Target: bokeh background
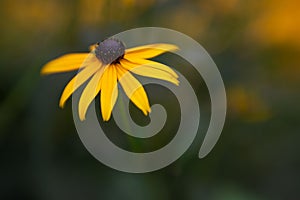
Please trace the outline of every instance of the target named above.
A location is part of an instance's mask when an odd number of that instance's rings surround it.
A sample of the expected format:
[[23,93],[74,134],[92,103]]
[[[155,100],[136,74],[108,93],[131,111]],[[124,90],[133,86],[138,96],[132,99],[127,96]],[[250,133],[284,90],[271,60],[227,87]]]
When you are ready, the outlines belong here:
[[[193,199],[262,199],[300,199],[300,129],[299,125],[300,47],[300,2],[296,0],[264,0],[258,1],[226,0],[88,0],[0,0],[0,7],[0,67],[0,199]],[[105,166],[92,157],[81,143],[73,123],[70,100],[64,110],[58,108],[59,97],[65,85],[75,73],[67,73],[40,77],[40,68],[48,61],[64,53],[87,51],[89,45],[125,30],[145,26],[156,26],[174,29],[190,36],[204,46],[216,63],[223,77],[227,92],[228,108],[226,123],[220,139],[211,153],[203,159],[198,159],[197,155],[209,117],[209,98],[204,82],[193,76],[192,67],[172,55],[161,56],[159,59],[181,64],[173,67],[190,77],[203,110],[198,139],[180,159],[162,170],[145,174],[129,174],[113,170]],[[111,132],[110,137],[117,143],[139,151],[144,148],[155,148],[156,143],[167,143],[166,138],[172,139],[172,126],[178,118],[174,117],[162,134],[167,136],[156,138],[149,147],[145,143],[117,135],[113,122],[102,125]],[[165,102],[164,96],[156,96],[153,87],[148,87],[150,100]],[[156,88],[163,91],[162,95],[169,95],[165,88]],[[172,106],[168,113],[177,116]]]

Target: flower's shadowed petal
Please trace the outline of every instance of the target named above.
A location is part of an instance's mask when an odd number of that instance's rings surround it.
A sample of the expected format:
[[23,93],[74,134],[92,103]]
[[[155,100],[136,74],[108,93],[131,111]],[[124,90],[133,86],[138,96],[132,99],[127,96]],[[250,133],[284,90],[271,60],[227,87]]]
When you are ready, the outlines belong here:
[[151,111],[149,104],[147,95],[143,87],[138,80],[131,75],[130,72],[119,66],[117,69],[118,71],[118,79],[121,85],[129,99],[146,115]]
[[179,83],[177,74],[170,68],[167,66],[157,62],[144,60],[139,60],[135,59],[136,63],[131,62],[124,59],[125,60],[121,60],[121,64],[125,69],[129,70],[134,73],[139,75],[148,77],[155,78],[163,80],[168,81],[176,85],[180,84]]
[[114,107],[118,95],[117,80],[117,73],[116,66],[112,65],[111,65],[107,67],[106,68],[102,76],[101,91],[101,96],[100,101],[101,99],[101,105],[102,117],[104,121],[108,121],[110,119],[113,107]]
[[167,44],[159,43],[157,44],[153,44],[136,47],[128,49],[125,51],[125,55],[141,58],[147,59],[148,58],[152,58],[159,55],[169,51],[175,51],[179,49],[177,46],[171,44]]
[[41,74],[50,74],[55,73],[66,72],[70,71],[77,70],[81,67],[84,67],[94,61],[95,57],[93,54],[85,53],[74,53],[70,54],[67,54],[60,57],[47,63],[42,69],[41,72]]
[[88,108],[93,99],[94,99],[99,92],[101,88],[102,78],[101,80],[105,67],[102,67],[95,73],[83,91],[82,95],[81,95],[78,107],[79,117],[81,121],[85,120],[85,116]]
[[93,44],[89,46],[89,50],[91,51],[95,51],[95,50],[98,45],[97,43],[95,44]]
[[66,101],[76,89],[77,89],[86,81],[95,73],[102,67],[102,65],[99,61],[95,61],[88,66],[84,68],[68,83],[63,92],[60,99],[60,104],[59,102],[60,107],[64,107],[64,105]]

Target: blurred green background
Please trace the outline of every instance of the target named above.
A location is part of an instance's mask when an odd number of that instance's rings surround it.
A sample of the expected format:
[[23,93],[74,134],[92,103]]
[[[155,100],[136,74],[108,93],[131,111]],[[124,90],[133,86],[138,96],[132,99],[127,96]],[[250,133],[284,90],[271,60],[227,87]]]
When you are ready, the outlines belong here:
[[[225,0],[118,0],[13,0],[0,0],[0,45],[1,49],[0,64],[0,199],[191,199],[233,199],[300,199],[300,129],[299,125],[300,45],[300,2],[296,0],[263,0],[259,1]],[[44,64],[55,57],[70,52],[86,52],[89,45],[125,30],[145,26],[156,26],[174,29],[190,36],[204,46],[216,63],[223,77],[228,97],[228,111],[225,126],[220,139],[211,153],[203,159],[198,159],[197,155],[201,141],[193,143],[192,147],[176,162],[161,170],[145,174],[129,174],[113,170],[105,166],[92,157],[81,143],[73,123],[70,100],[64,110],[58,108],[59,97],[65,85],[75,73],[66,73],[41,77],[39,71]],[[203,81],[192,81],[202,103],[204,124],[200,123],[199,134],[203,138],[209,117],[209,98]],[[192,67],[183,63],[175,68],[187,75],[191,74]],[[114,140],[118,143],[118,135],[113,135]],[[164,138],[159,138],[153,142],[160,140],[167,143]],[[113,129],[113,124],[103,125]],[[120,142],[126,144],[126,139]]]

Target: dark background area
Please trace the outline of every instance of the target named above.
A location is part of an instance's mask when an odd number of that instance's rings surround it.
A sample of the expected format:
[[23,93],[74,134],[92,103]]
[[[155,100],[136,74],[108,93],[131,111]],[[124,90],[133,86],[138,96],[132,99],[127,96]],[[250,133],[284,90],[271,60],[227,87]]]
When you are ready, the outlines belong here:
[[[272,0],[253,1],[231,0],[173,0],[73,0],[14,0],[1,0],[0,5],[0,62],[0,199],[195,199],[237,199],[300,199],[300,179],[299,88],[300,18],[299,9],[300,3],[296,0]],[[199,99],[204,122],[200,124],[198,139],[181,158],[169,166],[156,172],[141,174],[128,174],[108,168],[95,159],[85,148],[81,142],[75,128],[72,116],[71,101],[67,102],[65,109],[59,109],[58,103],[62,90],[74,73],[66,73],[40,77],[40,69],[46,62],[64,53],[88,51],[89,45],[125,30],[145,26],[156,26],[174,29],[190,36],[199,42],[209,53],[217,65],[222,75],[226,89],[228,101],[228,111],[225,126],[219,141],[211,153],[203,159],[198,159],[197,155],[209,116],[209,99],[204,82],[191,79]],[[144,143],[138,145],[150,149],[165,143],[172,138],[171,128],[166,128],[163,136],[153,140],[151,146]],[[174,56],[172,63],[182,62],[176,69],[192,76],[192,67],[182,61],[177,61]],[[149,86],[150,101],[166,103],[163,97],[155,98],[154,87]],[[126,138],[111,134],[116,143],[126,145]],[[175,111],[166,106],[168,113],[174,115]],[[115,130],[112,122],[108,127]]]

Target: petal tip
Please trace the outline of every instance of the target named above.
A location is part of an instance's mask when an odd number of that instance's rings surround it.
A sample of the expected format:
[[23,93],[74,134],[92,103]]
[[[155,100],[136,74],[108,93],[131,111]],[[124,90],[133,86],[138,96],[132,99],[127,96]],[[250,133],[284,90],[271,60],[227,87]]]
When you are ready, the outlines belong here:
[[85,116],[81,116],[79,115],[80,122],[81,121],[85,121],[86,120]]
[[45,75],[46,73],[45,74],[45,69],[43,67],[40,71],[40,75]]
[[51,74],[51,70],[50,72],[47,66],[49,65],[45,64],[47,65],[44,65],[40,71],[40,75],[46,75]]
[[110,120],[110,117],[104,117],[102,116],[104,122],[106,122]]
[[61,100],[60,99],[59,106],[59,107],[63,109],[65,106],[65,102],[64,102]]

